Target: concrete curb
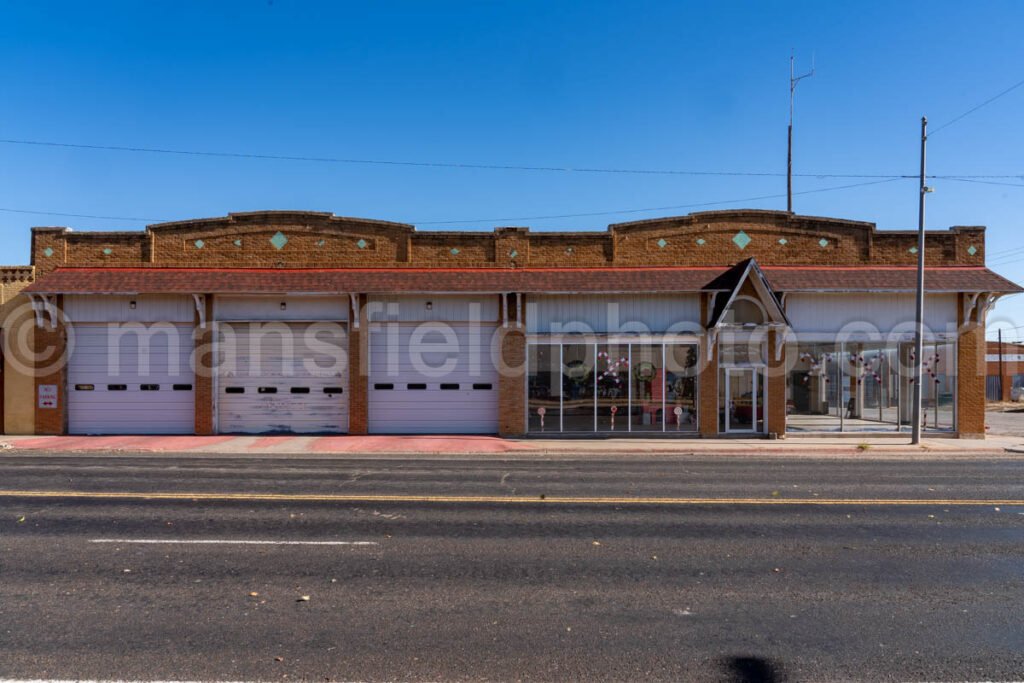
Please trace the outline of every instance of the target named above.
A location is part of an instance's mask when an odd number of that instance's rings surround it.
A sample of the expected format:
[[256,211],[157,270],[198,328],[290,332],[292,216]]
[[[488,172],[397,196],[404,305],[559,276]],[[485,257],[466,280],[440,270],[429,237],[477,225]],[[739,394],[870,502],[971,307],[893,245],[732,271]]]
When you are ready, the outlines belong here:
[[681,459],[707,458],[712,457],[737,460],[766,459],[811,460],[820,459],[859,461],[910,460],[921,461],[1024,460],[1024,446],[1016,448],[961,450],[881,450],[859,451],[854,448],[817,448],[797,451],[791,450],[698,451],[692,450],[657,451],[594,451],[578,452],[555,450],[470,451],[466,452],[436,451],[371,451],[361,452],[255,451],[251,452],[173,451],[134,449],[80,449],[57,451],[29,449],[12,449],[0,453],[0,457],[35,458],[98,457],[159,459],[164,458],[183,458],[201,460],[284,460],[295,459],[318,460],[364,460],[368,459],[395,460],[475,460],[484,459],[498,461],[558,460],[573,461],[588,460]]

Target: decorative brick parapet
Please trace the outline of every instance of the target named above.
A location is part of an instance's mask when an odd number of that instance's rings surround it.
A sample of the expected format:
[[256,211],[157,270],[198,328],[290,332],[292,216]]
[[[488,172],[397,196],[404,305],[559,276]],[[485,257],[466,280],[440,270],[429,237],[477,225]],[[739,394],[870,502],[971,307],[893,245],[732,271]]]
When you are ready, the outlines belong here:
[[[706,212],[609,226],[605,232],[532,232],[527,228],[501,228],[491,231],[416,231],[412,225],[338,216],[317,212],[255,212],[147,226],[144,231],[76,232],[63,228],[34,228],[31,260],[42,275],[59,266],[122,267],[126,266],[256,268],[372,267],[503,267],[702,266],[730,264],[752,256],[763,266],[915,265],[916,261],[916,231],[879,231],[872,223],[795,215],[774,211],[743,210]],[[927,233],[927,265],[984,265],[984,227],[957,227]]]

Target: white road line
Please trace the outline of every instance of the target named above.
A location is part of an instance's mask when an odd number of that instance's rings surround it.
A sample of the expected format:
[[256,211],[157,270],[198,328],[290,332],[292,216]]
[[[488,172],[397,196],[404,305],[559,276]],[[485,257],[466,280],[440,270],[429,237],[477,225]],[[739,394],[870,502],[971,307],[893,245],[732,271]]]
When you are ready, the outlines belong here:
[[[291,546],[295,545],[306,546],[376,546],[380,543],[365,541],[290,541],[256,540],[205,539],[91,539],[89,543],[126,544],[166,544],[225,545],[278,545]],[[0,679],[0,683],[6,683],[4,679]]]

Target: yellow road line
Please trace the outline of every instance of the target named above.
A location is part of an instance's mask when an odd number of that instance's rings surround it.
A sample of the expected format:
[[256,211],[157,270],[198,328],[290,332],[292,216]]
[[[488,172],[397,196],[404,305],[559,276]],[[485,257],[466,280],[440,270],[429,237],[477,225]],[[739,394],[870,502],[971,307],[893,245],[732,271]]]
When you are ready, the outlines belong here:
[[231,501],[371,503],[456,503],[610,505],[657,505],[680,506],[715,505],[807,505],[828,506],[849,505],[872,506],[911,506],[930,505],[953,506],[1024,506],[1024,500],[1002,499],[863,499],[754,497],[720,498],[647,497],[499,496],[334,494],[217,493],[201,492],[161,492],[0,490],[0,498],[45,498],[123,500]]

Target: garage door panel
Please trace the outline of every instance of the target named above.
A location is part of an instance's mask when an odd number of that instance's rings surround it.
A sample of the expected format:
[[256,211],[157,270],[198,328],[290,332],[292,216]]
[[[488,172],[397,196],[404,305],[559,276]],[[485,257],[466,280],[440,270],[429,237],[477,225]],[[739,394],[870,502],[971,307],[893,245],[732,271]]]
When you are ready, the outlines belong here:
[[[134,328],[126,333],[125,328],[116,324],[76,324],[72,328],[74,342],[68,367],[69,434],[190,434],[195,432],[195,380],[191,362],[193,343],[193,325],[158,325],[145,328],[149,343],[143,343]],[[174,385],[187,386],[188,390],[174,390]],[[110,389],[111,386],[123,386],[124,390]],[[156,390],[148,389],[153,385],[159,386]]]
[[376,421],[375,433],[386,434],[495,434],[495,429],[487,429],[482,427],[476,428],[467,427],[466,421],[461,419],[445,421],[432,419],[430,420],[410,420],[392,421],[384,420]]
[[416,392],[389,392],[387,396],[379,394],[373,398],[396,405],[417,406],[423,406],[425,402],[442,402],[446,405],[456,405],[469,407],[480,406],[482,410],[497,404],[497,399],[468,395],[439,397],[432,395],[423,395],[424,392],[414,391]]
[[[119,409],[126,407],[134,409],[152,411],[156,408],[161,407],[174,408],[183,406],[188,407],[194,405],[194,393],[189,391],[187,397],[173,396],[154,396],[152,392],[75,392],[72,387],[71,401],[99,404],[95,406],[77,405],[73,408],[75,413],[89,411]],[[176,419],[184,419],[183,416],[175,416]],[[130,394],[122,398],[121,394]],[[194,411],[191,416],[194,420]]]
[[[291,341],[282,339],[281,322],[264,329],[261,324],[237,323],[220,323],[218,394],[218,425],[221,433],[339,433],[348,430],[348,400],[347,333],[339,324],[326,327],[324,323],[287,323]],[[309,331],[311,324],[316,334]]]
[[[424,366],[400,365],[393,369],[383,370],[375,372],[371,365],[372,377],[377,381],[386,381],[405,382],[410,375],[416,377],[418,381],[433,383],[448,382],[452,372],[444,372]],[[452,369],[458,374],[460,381],[479,382],[491,381],[493,371],[488,367],[493,365],[489,363],[471,371],[455,365]]]
[[91,378],[96,379],[96,383],[130,383],[135,385],[146,384],[191,383],[193,375],[191,367],[187,362],[176,366],[160,365],[151,363],[148,367],[144,365],[130,372],[123,365],[120,371],[112,367],[109,372],[104,369],[95,367],[77,368],[69,367],[68,378]]
[[[331,400],[325,399],[307,399],[302,402],[300,410],[296,410],[292,401],[268,399],[262,396],[253,395],[252,397],[235,397],[227,408],[236,408],[242,410],[248,410],[254,407],[260,407],[282,411],[291,411],[300,418],[303,414],[319,412],[336,412],[344,400],[340,397]],[[291,399],[290,395],[286,398]]]
[[[491,339],[496,331],[496,325],[448,324],[451,350],[439,351],[431,350],[445,337],[432,330],[428,335],[418,330],[419,324],[386,323],[369,338],[369,430],[376,433],[496,433],[498,425],[498,373],[490,352]],[[423,343],[417,352],[412,348],[416,339]],[[458,389],[442,389],[442,385],[458,385]],[[490,388],[473,389],[473,385],[490,385]],[[420,389],[409,385],[424,385]]]

